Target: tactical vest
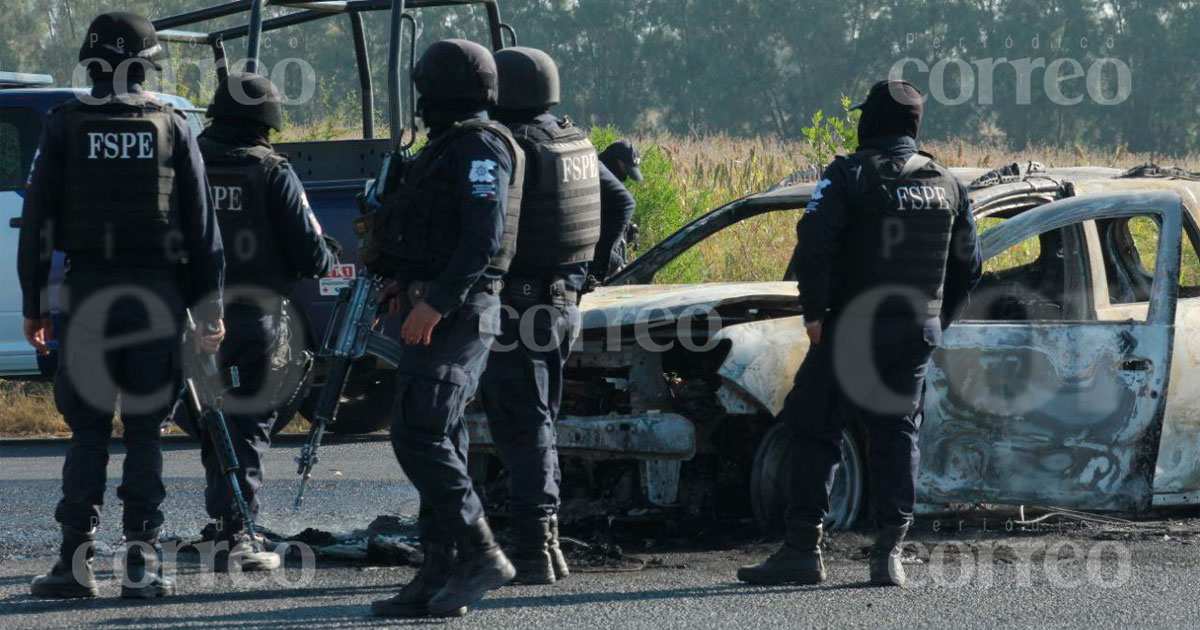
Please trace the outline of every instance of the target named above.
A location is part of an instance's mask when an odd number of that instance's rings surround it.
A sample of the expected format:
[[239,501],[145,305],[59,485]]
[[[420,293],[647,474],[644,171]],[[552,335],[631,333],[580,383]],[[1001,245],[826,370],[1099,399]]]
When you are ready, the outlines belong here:
[[525,190],[522,204],[516,254],[512,264],[513,272],[533,275],[554,269],[564,264],[591,262],[600,236],[601,204],[598,155],[588,137],[565,118],[552,128],[526,123],[513,128],[513,136],[526,151],[527,159],[536,163],[537,181]]
[[384,201],[371,226],[371,246],[363,250],[363,261],[374,272],[389,276],[402,276],[406,279],[432,279],[441,274],[454,251],[462,233],[462,219],[457,188],[463,177],[463,173],[447,171],[451,166],[444,157],[456,141],[472,130],[483,130],[503,140],[512,157],[513,169],[509,183],[503,235],[500,249],[489,263],[488,269],[502,275],[507,273],[516,249],[524,175],[524,154],[506,127],[492,120],[471,119],[456,124],[423,147],[403,174],[403,181]]
[[64,133],[63,195],[55,224],[55,248],[68,252],[142,250],[167,250],[179,245],[173,158],[175,139],[174,109],[145,95],[112,99],[107,104],[91,105],[75,100],[54,112],[62,118]]
[[233,146],[201,135],[199,145],[204,158],[212,201],[222,237],[226,263],[226,286],[249,285],[266,288],[280,295],[289,293],[296,278],[277,241],[275,227],[269,213],[269,177],[273,170],[286,163],[286,159],[264,146]]
[[[851,245],[844,260],[845,269],[838,283],[844,294],[833,302],[840,307],[855,295],[880,287],[896,287],[914,290],[922,296],[926,312],[917,315],[933,317],[940,314],[945,272],[951,244],[951,229],[961,203],[957,180],[944,168],[931,160],[911,173],[903,174],[904,160],[896,160],[877,150],[862,150],[848,158],[851,163],[862,165],[863,185],[850,201],[851,219],[846,237]],[[886,300],[875,314],[896,314],[911,312],[912,304],[899,300]]]

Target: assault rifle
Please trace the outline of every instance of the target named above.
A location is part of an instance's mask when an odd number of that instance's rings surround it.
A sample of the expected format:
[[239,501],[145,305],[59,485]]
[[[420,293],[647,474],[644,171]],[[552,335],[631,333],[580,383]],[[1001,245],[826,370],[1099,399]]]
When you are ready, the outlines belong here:
[[[233,498],[233,506],[250,536],[253,545],[257,548],[258,544],[257,528],[241,488],[237,473],[240,466],[227,421],[223,411],[223,395],[226,390],[222,381],[223,375],[217,363],[215,354],[202,351],[195,344],[200,333],[190,310],[186,312],[187,330],[182,356],[182,361],[186,398],[194,413],[199,431],[206,433],[211,440]],[[230,390],[239,386],[238,368],[230,367]],[[215,325],[207,324],[206,332],[211,333],[217,330]]]
[[[400,348],[396,342],[375,331],[386,281],[380,273],[361,267],[351,284],[339,292],[326,330],[319,356],[328,364],[327,375],[311,418],[308,436],[296,460],[301,478],[293,509],[301,508],[306,487],[318,458],[317,453],[327,428],[336,422],[336,414],[353,363],[369,353],[394,365],[398,364]],[[386,192],[397,188],[412,157],[411,144],[385,155],[380,178],[369,183],[358,199],[360,215],[355,221],[355,231],[358,241],[359,257],[369,265],[380,258],[372,240],[374,216],[382,205]]]
[[[335,423],[338,408],[353,362],[367,354],[369,350],[378,353],[377,346],[394,347],[396,343],[374,332],[385,282],[381,276],[363,272],[347,287],[340,291],[327,328],[320,355],[328,364],[328,372],[312,416],[308,436],[296,460],[298,466],[297,473],[301,476],[299,488],[294,504],[294,510],[301,507],[306,487],[318,458],[317,453],[328,426]],[[393,364],[399,359],[391,357]]]

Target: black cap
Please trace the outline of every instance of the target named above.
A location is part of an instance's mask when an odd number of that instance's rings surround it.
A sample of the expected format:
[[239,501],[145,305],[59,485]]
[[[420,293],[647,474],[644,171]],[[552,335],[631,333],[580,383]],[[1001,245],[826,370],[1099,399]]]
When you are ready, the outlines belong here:
[[422,98],[435,101],[474,101],[487,106],[495,105],[497,96],[497,68],[491,52],[481,45],[468,40],[455,39],[437,41],[428,47],[414,68],[412,75],[414,83]]
[[859,122],[859,134],[860,140],[872,137],[887,135],[905,135],[913,138],[917,137],[923,116],[923,105],[924,97],[919,89],[907,81],[892,79],[880,81],[873,85],[866,99],[861,103],[854,105],[850,110],[862,110],[862,115]]
[[91,22],[79,53],[79,61],[84,62],[90,59],[101,59],[112,65],[114,70],[121,63],[131,59],[144,59],[156,69],[161,71],[162,48],[158,41],[155,28],[149,20],[137,14],[126,12],[112,12],[99,15]]
[[276,87],[267,77],[253,73],[230,73],[226,80],[221,81],[205,115],[211,118],[236,118],[250,120],[279,131],[282,129],[283,117],[280,93]]
[[639,154],[632,142],[626,139],[620,139],[615,141],[600,154],[599,159],[623,182],[627,177],[639,182],[643,181],[643,176],[640,170],[641,159]]

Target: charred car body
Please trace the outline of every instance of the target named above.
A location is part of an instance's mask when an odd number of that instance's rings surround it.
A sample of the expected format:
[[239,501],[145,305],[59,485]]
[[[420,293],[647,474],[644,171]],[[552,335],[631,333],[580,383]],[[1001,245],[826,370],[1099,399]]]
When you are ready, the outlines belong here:
[[[1101,510],[1144,510],[1154,505],[1200,504],[1200,396],[1186,388],[1200,369],[1200,289],[1180,271],[1196,269],[1200,184],[1195,176],[1177,171],[1075,168],[999,177],[979,169],[954,169],[960,179],[973,182],[971,194],[982,233],[986,273],[967,312],[947,333],[931,364],[925,395],[917,498],[928,506],[987,503],[1048,505]],[[557,440],[564,472],[564,512],[616,515],[671,511],[695,514],[750,508],[761,525],[772,529],[782,523],[788,439],[775,419],[808,346],[792,281],[671,285],[651,284],[666,264],[722,230],[765,213],[803,209],[814,190],[812,183],[795,183],[737,200],[701,217],[651,249],[583,301],[583,334],[571,358]],[[863,511],[867,494],[863,433],[848,428],[832,499],[831,527],[849,527]],[[472,450],[489,452],[491,442],[483,416],[471,416]],[[494,481],[496,467],[478,457],[477,479]],[[504,484],[484,484],[494,495]]]

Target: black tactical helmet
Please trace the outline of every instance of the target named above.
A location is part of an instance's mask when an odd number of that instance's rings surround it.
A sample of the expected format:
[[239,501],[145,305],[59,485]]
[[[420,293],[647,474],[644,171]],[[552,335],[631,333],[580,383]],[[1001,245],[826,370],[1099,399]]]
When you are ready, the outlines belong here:
[[497,75],[496,64],[489,50],[475,42],[459,39],[448,39],[436,42],[428,47],[414,68],[412,78],[422,98],[434,101],[475,101],[487,106],[495,105],[497,94]]
[[101,59],[111,65],[113,70],[123,62],[132,59],[145,59],[157,70],[161,70],[162,48],[158,41],[155,29],[151,22],[145,18],[136,14],[127,12],[112,12],[99,15],[91,22],[84,42],[79,53],[79,59],[81,63],[91,59]]
[[253,73],[230,73],[227,79],[220,83],[206,114],[209,118],[239,118],[253,121],[280,131],[283,123],[283,117],[280,94],[276,87],[267,77]]
[[526,47],[509,47],[496,52],[494,56],[499,75],[499,86],[498,107],[511,110],[524,110],[546,108],[560,104],[560,83],[557,65],[549,55],[542,50]]

